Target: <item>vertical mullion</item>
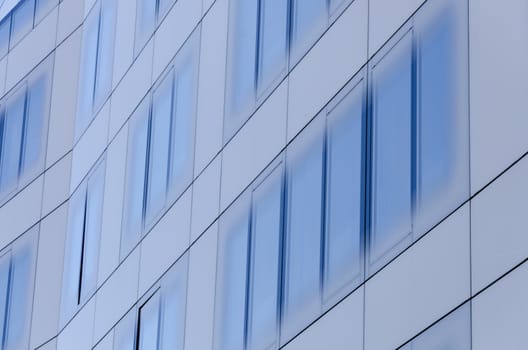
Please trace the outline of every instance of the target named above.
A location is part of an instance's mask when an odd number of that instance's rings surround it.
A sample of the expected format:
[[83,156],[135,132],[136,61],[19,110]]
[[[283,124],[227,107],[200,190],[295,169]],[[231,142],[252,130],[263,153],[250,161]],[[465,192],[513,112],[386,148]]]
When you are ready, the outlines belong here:
[[411,233],[414,237],[415,221],[417,211],[419,196],[418,189],[419,191],[419,151],[418,147],[419,143],[419,136],[418,129],[419,125],[418,112],[418,105],[419,101],[418,96],[418,81],[417,77],[418,73],[417,45],[414,32],[414,28],[411,32],[411,112],[411,167],[410,171],[411,177]]
[[150,151],[152,139],[152,121],[153,115],[152,111],[153,111],[152,101],[150,101],[148,116],[147,137],[146,152],[144,174],[143,194],[142,213],[142,219],[141,217],[142,226],[140,231],[142,236],[142,232],[145,225],[146,212],[147,208],[148,196],[149,171],[150,163]]
[[25,141],[27,136],[28,112],[28,97],[29,95],[27,85],[24,88],[24,103],[22,119],[22,129],[19,149],[18,170],[17,174],[20,179],[21,175],[23,170],[23,162],[25,150]]
[[7,283],[6,292],[6,296],[3,315],[4,319],[4,323],[3,328],[0,335],[0,349],[4,350],[6,345],[8,330],[8,325],[10,309],[11,289],[12,282],[13,276],[13,262],[11,256],[9,258],[9,263]]
[[244,323],[243,349],[247,349],[249,339],[248,335],[249,331],[249,318],[250,300],[251,293],[252,287],[251,282],[251,278],[253,266],[252,250],[253,236],[253,232],[252,225],[254,221],[253,217],[254,213],[253,196],[252,192],[250,203],[248,224],[247,235],[246,268],[246,283],[245,300]]
[[326,222],[327,187],[328,155],[328,132],[327,113],[324,114],[325,122],[322,144],[323,148],[322,153],[322,160],[321,199],[321,212],[320,235],[320,270],[319,277],[320,283],[319,287],[320,291],[320,305],[323,305],[324,297],[324,289],[326,273],[325,272],[326,265],[325,261],[326,255]]
[[83,224],[82,231],[81,250],[80,261],[79,274],[78,289],[78,293],[77,304],[79,305],[81,302],[82,289],[83,285],[82,285],[84,265],[84,259],[86,240],[87,211],[87,207],[88,195],[87,190],[84,197],[84,207]]
[[[254,98],[256,98],[259,84],[260,80],[261,60],[262,47],[263,37],[262,25],[263,15],[264,0],[257,0],[258,2],[257,8],[256,35],[256,43],[255,47],[256,49],[254,77]],[[246,1],[248,0],[241,0]]]
[[100,59],[101,32],[102,26],[102,4],[99,4],[99,10],[98,21],[97,28],[98,26],[97,35],[97,42],[96,47],[94,77],[94,82],[92,88],[91,114],[93,112],[96,96],[96,89],[98,82],[98,71],[100,63],[99,61]]
[[174,132],[174,128],[176,125],[176,118],[178,117],[176,113],[177,99],[177,85],[176,72],[173,70],[171,73],[171,77],[172,81],[171,88],[170,120],[169,127],[169,137],[168,146],[169,148],[168,153],[166,179],[166,192],[168,193],[171,185],[172,173],[172,162],[174,155],[175,149],[173,146]]
[[284,306],[283,300],[285,287],[285,264],[286,256],[285,258],[286,250],[286,228],[287,222],[286,218],[287,214],[286,212],[287,208],[287,176],[286,161],[284,161],[281,177],[281,205],[280,214],[281,216],[280,221],[279,252],[278,277],[277,306],[278,310],[277,315],[277,335],[278,333],[277,341],[280,346],[281,332],[280,333],[282,321]]

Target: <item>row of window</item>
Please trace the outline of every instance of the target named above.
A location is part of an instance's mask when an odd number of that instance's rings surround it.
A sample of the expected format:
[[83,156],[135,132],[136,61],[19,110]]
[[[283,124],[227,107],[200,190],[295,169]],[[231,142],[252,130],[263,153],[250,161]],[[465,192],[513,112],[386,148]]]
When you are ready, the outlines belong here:
[[258,102],[263,100],[270,91],[286,73],[288,67],[293,67],[330,23],[350,0],[237,0],[231,2],[230,18],[232,18],[229,30],[230,34],[229,43],[229,76],[228,85],[230,89],[226,105],[226,119],[225,140],[229,139],[238,129]]
[[117,13],[117,5],[116,0],[99,0],[93,7],[87,17],[83,27],[82,52],[80,63],[79,88],[77,105],[76,136],[79,137],[87,127],[97,112],[102,106],[108,97],[112,89],[114,54],[115,28]]
[[133,308],[120,322],[115,328],[113,350],[174,350],[183,349],[184,345],[186,310],[188,265],[187,256],[183,256],[175,265],[152,290],[139,302],[137,308]]
[[59,0],[21,0],[13,10],[3,18],[0,24],[0,57],[3,57],[11,49],[45,17],[51,10],[58,5]]
[[156,222],[163,210],[169,206],[179,197],[192,181],[194,162],[194,145],[197,86],[197,64],[199,36],[199,30],[190,38],[160,81],[153,89],[153,93],[141,103],[132,118],[129,130],[129,139],[126,182],[121,251],[122,256],[126,255],[138,241],[142,234]]
[[38,228],[34,227],[24,234],[23,238],[18,240],[0,253],[0,350],[22,350],[28,348],[32,306],[33,304],[33,289],[36,260],[36,254],[35,243],[38,239]]
[[457,0],[428,2],[339,94],[325,108],[256,182],[232,206],[220,220],[221,238],[219,243],[215,332],[216,349],[269,349],[284,344],[319,315],[352,290],[460,205],[469,195],[467,76],[458,73],[467,71],[467,4]]
[[69,210],[69,216],[65,248],[64,268],[62,292],[61,315],[64,321],[75,312],[90,296],[96,289],[97,283],[99,254],[102,220],[102,212],[104,195],[105,161],[102,160],[87,177],[70,199]]
[[29,180],[43,166],[47,136],[47,130],[51,92],[50,64],[49,60],[41,65],[30,77],[20,83],[15,89],[0,102],[0,197],[3,199]]

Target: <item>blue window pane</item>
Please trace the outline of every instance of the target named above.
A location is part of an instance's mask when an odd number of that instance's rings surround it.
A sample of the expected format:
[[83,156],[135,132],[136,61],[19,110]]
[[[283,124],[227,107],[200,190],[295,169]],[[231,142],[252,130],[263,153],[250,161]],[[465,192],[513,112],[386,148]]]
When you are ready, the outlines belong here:
[[286,63],[286,57],[288,42],[288,2],[283,0],[260,0],[259,28],[258,89],[261,92],[269,88],[271,83],[275,81],[280,73],[284,71]]
[[278,333],[279,289],[279,279],[281,238],[282,224],[281,220],[282,206],[282,167],[278,167],[253,193],[252,233],[251,246],[251,280],[249,300],[248,331],[248,349],[266,349],[275,347]]
[[468,303],[458,309],[412,341],[412,350],[471,350],[471,328],[470,307]]
[[35,21],[35,23],[37,23],[42,19],[54,8],[58,5],[59,1],[60,0],[36,0]]
[[12,277],[9,301],[9,314],[7,326],[7,336],[5,340],[5,349],[16,350],[26,349],[28,340],[31,317],[33,290],[34,269],[35,263],[34,258],[35,254],[32,242],[37,232],[33,228],[32,232],[26,233],[25,241],[20,243],[13,252],[12,259]]
[[137,309],[133,308],[132,310],[128,312],[115,328],[114,335],[114,343],[113,350],[136,350],[136,315]]
[[12,253],[8,252],[1,256],[0,257],[0,344],[4,344],[4,333],[6,320],[8,313],[8,299],[10,287],[11,275],[11,254]]
[[293,5],[293,16],[292,41],[294,56],[295,60],[299,59],[301,55],[305,53],[311,44],[316,40],[318,35],[323,31],[326,26],[328,19],[328,9],[327,0],[294,0]]
[[23,130],[26,96],[26,90],[24,87],[18,94],[11,98],[8,103],[6,110],[6,117],[5,121],[0,174],[0,190],[5,193],[13,190],[17,183],[19,172]]
[[172,122],[172,135],[170,181],[170,185],[171,197],[176,197],[185,189],[190,182],[193,172],[195,111],[196,91],[194,68],[193,64],[189,62],[177,73],[176,78],[174,105],[174,112]]
[[138,350],[157,350],[159,341],[159,330],[160,308],[159,294],[156,294],[149,299],[139,310],[139,322],[140,326],[139,335],[139,345]]
[[43,153],[45,136],[46,131],[44,126],[47,119],[48,111],[48,81],[47,76],[42,76],[31,85],[28,90],[27,113],[26,117],[24,154],[23,163],[23,170],[27,171],[38,165]]
[[136,25],[135,52],[137,53],[141,50],[148,40],[152,34],[154,30],[156,19],[156,0],[137,0]]
[[[281,343],[285,342],[298,331],[320,311],[321,276],[321,242],[323,187],[323,145],[321,135],[307,135],[305,130],[305,144],[309,146],[301,151],[296,149],[288,151],[289,165],[287,184],[288,188],[287,197],[287,227],[283,305],[283,331],[281,335]],[[311,132],[318,131],[314,128]]]
[[176,1],[174,0],[158,0],[158,23],[168,12],[170,8],[173,4]]
[[229,225],[227,231],[221,230],[227,234],[220,243],[219,253],[217,302],[215,334],[216,342],[215,350],[239,350],[244,349],[245,317],[248,256],[248,219],[245,217],[234,225]]
[[82,269],[81,292],[81,300],[85,300],[96,288],[97,280],[99,252],[101,236],[102,214],[104,194],[104,183],[105,169],[104,164],[100,164],[94,173],[90,176],[87,187],[84,238],[84,243]]
[[330,12],[331,15],[333,15],[337,13],[335,12],[344,7],[343,5],[351,1],[349,0],[329,0]]
[[137,241],[143,227],[144,201],[146,175],[147,157],[147,145],[149,129],[149,104],[144,101],[137,111],[133,121],[130,126],[129,137],[129,142],[127,162],[127,172],[124,219],[122,237],[122,247],[121,256],[126,255]]
[[370,263],[374,264],[384,255],[412,233],[412,97],[412,55],[411,46],[412,35],[409,31],[373,68],[372,74],[373,80],[373,132],[372,205],[372,222],[370,242]]
[[7,54],[9,46],[10,35],[11,21],[11,16],[7,16],[0,24],[0,57],[2,57]]
[[33,27],[33,20],[34,8],[35,0],[21,0],[17,6],[12,15],[12,23],[11,34],[10,47],[14,47],[26,34],[30,32]]
[[154,92],[153,103],[152,124],[150,136],[149,174],[148,181],[148,192],[146,220],[149,224],[160,212],[164,205],[167,192],[168,169],[170,142],[170,129],[172,109],[173,74],[171,72]]
[[102,2],[100,23],[98,48],[97,55],[97,65],[95,83],[94,103],[95,108],[99,108],[107,98],[110,92],[112,87],[114,52],[115,30],[115,22],[117,9],[116,0],[108,0]]
[[62,293],[62,300],[61,307],[63,320],[67,320],[70,315],[76,310],[79,299],[79,286],[80,270],[82,255],[83,240],[85,220],[86,198],[86,188],[82,185],[73,195],[70,200],[69,209],[69,217],[67,229],[67,235],[65,249],[64,267]]
[[330,113],[328,121],[327,154],[326,228],[325,261],[325,299],[331,298],[352,282],[358,283],[363,271],[362,262],[362,247],[363,237],[362,214],[363,162],[362,155],[365,151],[363,137],[364,103],[364,84],[362,80]]
[[230,89],[227,102],[226,117],[226,138],[230,137],[234,131],[238,129],[247,116],[245,114],[254,103],[255,98],[256,60],[257,36],[257,27],[258,1],[236,0],[232,2],[230,16],[233,20],[230,29],[229,67],[230,81]]
[[78,136],[84,131],[91,119],[93,110],[95,78],[97,59],[97,54],[99,31],[99,19],[100,11],[94,8],[85,21],[82,42],[82,51],[79,78],[79,93],[77,105],[76,135]]
[[185,257],[177,263],[176,269],[170,272],[171,275],[168,281],[164,283],[162,293],[163,331],[161,341],[161,349],[180,350],[184,347],[185,322],[186,312],[187,278],[187,258]]

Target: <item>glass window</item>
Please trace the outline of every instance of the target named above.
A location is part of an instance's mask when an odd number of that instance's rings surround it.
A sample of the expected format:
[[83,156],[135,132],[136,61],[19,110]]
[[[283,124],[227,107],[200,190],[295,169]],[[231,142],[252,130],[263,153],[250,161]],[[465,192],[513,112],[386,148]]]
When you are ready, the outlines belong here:
[[47,123],[49,107],[49,81],[47,75],[42,75],[28,87],[27,106],[25,131],[24,154],[22,167],[23,171],[29,171],[43,161],[42,157],[44,153],[46,137],[47,131],[45,127]]
[[158,22],[167,14],[170,8],[171,7],[175,0],[158,0]]
[[242,124],[247,116],[244,115],[255,102],[255,92],[256,66],[255,68],[257,45],[257,29],[258,1],[237,0],[231,2],[231,16],[232,20],[229,32],[230,32],[229,66],[230,78],[229,86],[230,92],[228,96],[226,111],[226,128],[225,139],[229,139],[232,135]]
[[248,269],[248,261],[249,215],[246,201],[240,201],[231,208],[230,217],[224,217],[221,231],[223,235],[219,243],[217,298],[215,316],[216,321],[215,328],[215,349],[236,350],[244,349],[245,331],[247,277]]
[[317,38],[318,34],[321,34],[328,22],[328,7],[327,0],[293,0],[292,23],[292,40],[294,61],[298,60],[309,48]]
[[5,330],[6,316],[8,312],[9,307],[8,300],[10,288],[10,283],[12,270],[11,263],[11,253],[10,251],[4,252],[2,256],[0,256],[0,349],[3,349],[2,344],[4,344]]
[[260,93],[270,87],[271,83],[275,81],[280,73],[284,71],[287,61],[286,61],[288,45],[288,1],[280,0],[260,0],[259,27],[259,46],[258,69],[258,88]]
[[36,0],[35,19],[35,23],[37,23],[41,20],[54,8],[58,5],[59,1],[60,0]]
[[26,87],[24,87],[12,97],[8,100],[4,125],[4,133],[2,149],[2,155],[0,173],[0,188],[3,193],[11,192],[16,187],[20,168],[20,159],[23,136],[23,127],[26,104]]
[[125,256],[135,244],[139,238],[143,227],[144,207],[144,198],[147,176],[147,161],[150,107],[148,99],[143,101],[132,118],[129,128],[129,141],[127,161],[127,177],[126,182],[124,220],[123,220],[121,257]]
[[12,14],[12,22],[11,33],[10,48],[14,47],[24,36],[32,30],[33,26],[33,20],[35,0],[23,0],[18,3]]
[[173,72],[171,71],[156,90],[153,95],[152,120],[151,132],[149,137],[150,141],[148,167],[149,165],[148,186],[148,190],[146,220],[149,223],[158,216],[164,206],[166,197],[168,180],[168,172],[169,152],[170,146],[172,107],[173,103],[172,99],[173,95]]
[[2,57],[8,53],[10,36],[11,22],[11,16],[8,16],[0,22],[0,57]]
[[281,332],[281,343],[287,341],[320,311],[321,275],[321,257],[323,197],[323,144],[321,118],[304,131],[303,144],[294,144],[288,151],[287,189],[286,240],[284,269],[283,312],[283,332]]
[[157,350],[159,345],[159,333],[160,311],[160,301],[158,291],[139,309],[139,342],[138,350]]
[[372,207],[370,253],[370,263],[373,264],[412,233],[413,182],[412,169],[412,161],[413,93],[412,32],[408,32],[372,67],[373,95],[373,124],[372,151],[373,155],[372,174]]
[[364,162],[363,155],[366,150],[364,143],[364,128],[365,106],[364,81],[362,80],[329,112],[327,131],[326,212],[325,267],[325,300],[332,298],[346,286],[353,282],[358,283],[363,274],[363,213],[362,204],[364,200],[363,195],[363,172]]
[[282,200],[283,196],[282,175],[282,166],[278,166],[253,192],[252,198],[251,241],[251,261],[248,316],[248,349],[267,349],[276,347],[278,333],[280,260],[282,231]]
[[94,106],[96,109],[102,106],[103,103],[110,93],[112,87],[114,52],[115,30],[115,21],[117,9],[116,0],[107,0],[102,2],[101,7],[99,35],[97,56],[96,75],[95,79]]
[[170,166],[170,189],[172,198],[179,196],[185,189],[192,179],[194,162],[194,148],[196,88],[195,67],[193,62],[189,60],[176,72],[176,84],[174,90],[174,109],[172,123],[172,138]]
[[176,263],[175,269],[169,272],[167,281],[163,282],[161,293],[162,303],[162,316],[163,322],[162,326],[161,349],[179,350],[183,349],[184,345],[185,324],[186,312],[187,282],[187,271],[188,267],[187,256],[184,256],[181,260]]
[[148,40],[152,34],[154,30],[156,19],[156,0],[137,0],[136,25],[136,45],[135,50],[136,54],[139,53]]
[[349,3],[351,1],[349,0],[329,0],[330,12],[331,15],[335,15],[339,9],[343,8],[345,4]]

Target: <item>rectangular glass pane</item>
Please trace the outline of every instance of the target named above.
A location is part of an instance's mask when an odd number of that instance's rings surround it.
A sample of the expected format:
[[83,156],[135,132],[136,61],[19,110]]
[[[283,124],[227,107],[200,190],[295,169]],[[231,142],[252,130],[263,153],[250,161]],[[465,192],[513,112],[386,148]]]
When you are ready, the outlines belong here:
[[127,164],[127,176],[126,185],[124,218],[122,236],[122,247],[121,256],[127,254],[137,241],[143,228],[144,203],[145,197],[147,157],[148,145],[149,123],[150,106],[147,99],[139,107],[130,125]]
[[280,73],[285,69],[288,44],[288,2],[283,0],[260,0],[259,28],[258,87],[258,91],[261,92],[269,88],[271,83],[275,81]]
[[116,0],[108,0],[102,2],[100,25],[100,29],[97,56],[97,66],[95,82],[94,105],[96,109],[101,107],[109,95],[112,88],[114,54],[115,30],[115,22],[117,9]]
[[77,103],[76,136],[79,136],[85,130],[92,118],[94,97],[95,80],[97,59],[97,54],[99,35],[100,8],[96,6],[88,16],[83,27],[82,50],[82,54],[80,60],[79,85],[79,93]]
[[160,307],[160,303],[159,294],[157,293],[149,299],[139,310],[139,323],[140,327],[139,332],[139,345],[138,350],[157,350],[158,348],[159,339]]
[[248,325],[248,349],[267,349],[275,346],[278,334],[280,259],[281,246],[282,218],[282,167],[280,166],[271,174],[253,192],[252,218],[251,259],[250,285]]
[[172,135],[171,156],[170,163],[171,165],[169,186],[172,198],[176,197],[183,192],[190,182],[193,174],[194,149],[196,88],[194,70],[194,64],[189,62],[176,73],[176,81],[174,93],[174,111],[172,119]]
[[163,17],[167,14],[171,6],[174,4],[175,0],[157,0],[158,2],[158,23],[160,22]]
[[136,315],[137,309],[133,307],[117,325],[114,332],[114,343],[113,350],[136,350]]
[[329,0],[330,11],[330,15],[334,15],[338,12],[335,12],[343,8],[345,4],[350,2],[350,0]]
[[0,344],[4,344],[3,343],[4,334],[6,321],[8,314],[8,296],[10,291],[11,269],[11,254],[12,253],[8,252],[1,256],[0,257]]
[[186,310],[187,284],[187,258],[186,256],[176,263],[176,268],[170,272],[168,280],[163,283],[162,290],[162,306],[163,332],[161,338],[162,350],[183,350],[184,344]]
[[48,117],[49,102],[48,79],[47,75],[43,75],[29,86],[28,95],[26,121],[24,140],[24,148],[23,171],[29,171],[33,168],[40,165],[44,147],[44,140],[46,140],[46,135],[47,131],[46,124]]
[[135,46],[135,51],[137,55],[140,51],[146,43],[154,31],[156,19],[156,0],[137,0],[136,23]]
[[217,308],[215,314],[216,321],[215,326],[215,349],[220,350],[244,350],[246,306],[246,298],[248,263],[248,221],[247,212],[244,211],[242,214],[226,226],[227,230],[221,229],[225,234],[220,243],[219,252],[217,287],[217,297],[216,302]]
[[293,14],[292,37],[293,55],[295,61],[303,55],[315,41],[325,28],[328,22],[328,7],[327,0],[293,0]]
[[84,236],[83,263],[81,287],[81,300],[85,300],[95,289],[97,284],[97,280],[100,243],[104,195],[105,164],[101,163],[95,171],[90,177],[87,185],[85,229]]
[[370,242],[370,264],[374,263],[396,246],[412,233],[412,208],[413,204],[412,181],[412,116],[413,110],[412,103],[412,32],[408,32],[395,46],[390,49],[373,68],[372,72],[373,82],[373,139],[372,143],[373,155],[372,182],[372,222]]
[[7,54],[9,47],[10,34],[11,24],[11,16],[7,16],[0,24],[0,57],[2,57]]
[[156,218],[164,206],[167,193],[168,173],[170,141],[170,130],[172,111],[173,83],[173,76],[172,71],[164,80],[154,93],[153,97],[152,118],[152,124],[150,136],[149,166],[148,189],[146,220],[149,225],[153,219]]
[[317,315],[320,310],[321,280],[321,262],[323,183],[323,148],[322,135],[314,128],[318,124],[312,125],[311,136],[305,131],[303,150],[292,148],[288,151],[287,202],[287,227],[283,301],[283,331],[281,335],[281,342],[283,343],[288,340]]
[[27,349],[29,338],[29,329],[31,318],[34,274],[35,268],[35,254],[33,242],[37,233],[35,229],[25,234],[24,240],[16,248],[13,252],[12,262],[13,266],[13,272],[11,286],[11,292],[9,300],[9,315],[7,327],[7,335],[5,343],[5,349],[16,350]]
[[229,52],[229,92],[227,101],[226,118],[226,133],[225,138],[228,139],[241,125],[247,118],[248,109],[253,105],[255,100],[256,76],[256,62],[258,18],[258,1],[234,0],[231,4],[230,18],[232,18],[230,29]]
[[58,5],[59,1],[60,0],[36,0],[35,21],[35,23],[38,23],[42,19],[54,8]]
[[67,230],[67,235],[65,249],[63,280],[61,299],[61,305],[62,319],[65,320],[76,310],[79,300],[79,284],[83,244],[86,204],[86,186],[81,186],[72,196],[69,203],[69,216]]
[[327,155],[326,225],[325,264],[325,299],[331,298],[352,282],[359,282],[363,269],[362,265],[363,227],[362,223],[363,207],[363,156],[365,152],[363,132],[364,112],[364,84],[362,80],[331,112],[328,119]]
[[0,174],[0,191],[4,193],[11,191],[15,188],[17,183],[19,172],[23,132],[23,128],[26,99],[26,88],[24,87],[14,96],[8,100],[6,111],[6,117],[5,121]]
[[12,24],[11,31],[10,48],[14,47],[24,36],[32,30],[33,26],[33,20],[35,0],[21,0],[17,6],[12,15]]

